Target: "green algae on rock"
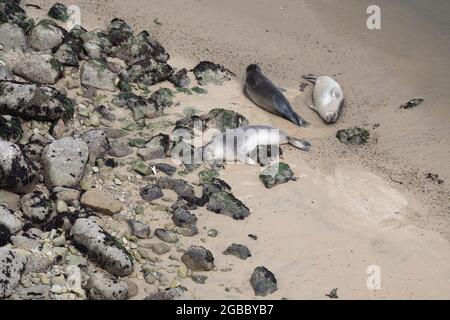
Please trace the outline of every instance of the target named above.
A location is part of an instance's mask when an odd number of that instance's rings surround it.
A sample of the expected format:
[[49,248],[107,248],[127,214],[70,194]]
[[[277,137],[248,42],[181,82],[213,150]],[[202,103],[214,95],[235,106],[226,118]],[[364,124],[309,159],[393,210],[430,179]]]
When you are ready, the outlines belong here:
[[260,173],[259,177],[262,182],[267,189],[272,188],[277,185],[286,183],[294,179],[294,174],[290,168],[288,164],[280,162],[269,167],[265,169]]

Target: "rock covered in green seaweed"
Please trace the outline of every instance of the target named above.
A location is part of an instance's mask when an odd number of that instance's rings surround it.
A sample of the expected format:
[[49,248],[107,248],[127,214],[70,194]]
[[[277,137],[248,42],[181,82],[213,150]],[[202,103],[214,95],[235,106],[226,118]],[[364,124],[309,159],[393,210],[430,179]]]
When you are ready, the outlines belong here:
[[270,189],[277,185],[281,184],[286,183],[294,179],[294,174],[290,168],[288,164],[281,162],[270,166],[262,171],[259,176],[260,179],[266,188]]
[[49,16],[54,19],[59,21],[66,22],[69,18],[69,16],[68,11],[66,6],[60,3],[55,3],[50,9],[48,13]]
[[340,140],[341,143],[356,145],[359,145],[367,143],[369,139],[370,136],[369,131],[363,128],[355,127],[354,128],[350,128],[337,131],[336,137]]
[[193,70],[195,76],[197,80],[200,85],[204,85],[210,83],[217,85],[222,85],[226,81],[231,80],[234,75],[232,72],[220,65],[209,61],[201,61]]

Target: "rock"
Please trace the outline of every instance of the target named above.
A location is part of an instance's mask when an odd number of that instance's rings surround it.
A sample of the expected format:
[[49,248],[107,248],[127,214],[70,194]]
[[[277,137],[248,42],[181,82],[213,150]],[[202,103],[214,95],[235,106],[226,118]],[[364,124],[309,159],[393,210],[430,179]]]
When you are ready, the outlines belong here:
[[142,84],[150,86],[168,79],[172,76],[173,70],[171,66],[164,62],[158,62],[152,59],[145,59],[147,60],[142,60],[135,63],[126,69],[121,75],[122,79],[131,83],[135,83]]
[[195,195],[194,189],[188,182],[181,179],[174,179],[167,177],[159,177],[157,184],[161,189],[168,189],[174,191],[180,198],[185,200],[189,203],[195,203],[199,199]]
[[400,106],[401,109],[408,109],[413,108],[423,103],[424,101],[424,99],[420,98],[415,98],[405,103]]
[[217,85],[222,85],[225,81],[229,81],[234,75],[233,73],[222,66],[209,61],[201,61],[193,70],[194,74],[197,80],[200,85],[204,85],[210,83]]
[[292,180],[295,180],[294,175],[288,164],[280,162],[273,165],[265,169],[260,173],[259,177],[262,182],[267,189],[269,189],[277,185],[286,183]]
[[89,156],[89,149],[87,144],[82,139],[69,137],[53,141],[45,147],[42,153],[41,158],[44,170],[45,182],[46,186],[50,190],[54,187],[76,187],[84,175],[84,169]]
[[213,179],[218,177],[219,175],[219,173],[215,170],[203,170],[198,173],[199,178],[202,183],[207,183],[212,181]]
[[42,241],[35,239],[29,238],[25,236],[12,236],[10,240],[14,247],[18,249],[29,250],[38,250],[40,249],[42,245]]
[[250,211],[240,200],[235,198],[233,194],[225,191],[220,191],[210,196],[207,206],[207,209],[213,212],[226,215],[238,220],[244,219],[250,215]]
[[163,108],[157,105],[148,99],[142,96],[140,96],[130,92],[122,92],[116,97],[115,101],[120,105],[127,106],[133,113],[133,120],[137,121],[145,118],[152,119],[162,115]]
[[162,255],[170,251],[171,250],[170,246],[165,243],[159,243],[151,246],[152,251],[156,254],[161,255]]
[[123,208],[123,207],[120,201],[116,200],[110,195],[103,191],[99,189],[90,189],[82,195],[81,200],[81,204],[88,207],[100,212],[110,215],[120,212]]
[[[80,67],[79,66],[78,53],[77,49],[73,48],[75,47],[69,43],[63,43],[58,49],[54,55],[55,57],[61,65],[76,68]],[[79,85],[77,80],[75,85],[68,86],[68,90],[69,89],[80,86]]]
[[139,293],[139,288],[137,284],[133,281],[130,279],[123,279],[123,281],[127,284],[128,290],[128,298],[131,298],[137,296]]
[[150,232],[150,227],[146,224],[142,222],[134,220],[128,220],[128,223],[131,229],[133,235],[137,237],[142,239],[146,239],[149,238],[151,231]]
[[209,229],[207,233],[209,237],[216,238],[218,236],[219,232],[215,229]]
[[86,298],[86,294],[83,288],[82,287],[82,281],[83,283],[81,270],[78,266],[72,265],[70,265],[66,267],[66,286],[67,290],[76,294],[80,297],[85,299]]
[[50,9],[48,13],[49,16],[54,19],[57,20],[64,22],[66,22],[69,18],[69,16],[68,11],[66,6],[60,3],[55,3]]
[[245,260],[250,257],[251,257],[251,254],[249,250],[246,246],[239,244],[233,243],[222,253],[225,255],[232,255],[237,257],[240,259]]
[[196,225],[189,225],[185,227],[180,227],[176,229],[176,232],[186,237],[192,237],[198,234],[198,229]]
[[19,204],[20,199],[20,195],[17,194],[9,191],[0,189],[0,204],[13,211],[19,211],[20,209],[20,202]]
[[62,67],[58,60],[51,55],[47,54],[32,54],[24,57],[20,62],[15,65],[13,69],[13,73],[27,80],[35,83],[48,84],[54,84],[62,77],[63,73]]
[[11,234],[11,233],[7,227],[3,225],[0,224],[0,247],[2,247],[6,245],[10,242]]
[[186,141],[176,142],[171,151],[172,160],[177,161],[182,163],[186,169],[187,172],[191,172],[198,168],[203,162],[202,152],[203,148],[201,147],[195,148],[191,145],[185,142]]
[[175,243],[179,241],[178,237],[174,232],[159,228],[155,230],[155,236],[162,241],[169,243]]
[[61,119],[59,119],[59,120],[53,123],[49,130],[51,134],[54,139],[59,139],[63,138],[65,129],[66,129],[66,126],[63,120]]
[[[36,253],[38,254],[32,254],[27,256],[27,260],[25,266],[25,268],[23,274],[26,275],[32,273],[47,273],[47,272],[51,267],[53,265],[53,261],[48,258],[45,254],[41,253]],[[33,240],[38,241],[34,239],[29,239],[29,240]]]
[[85,249],[89,257],[113,275],[118,276],[125,276],[130,274],[133,270],[133,261],[129,252],[122,246],[118,240],[113,237],[90,219],[80,218],[74,224],[70,232],[74,242]]
[[138,150],[137,154],[145,161],[157,159],[162,159],[166,158],[170,145],[170,139],[168,135],[162,134],[153,137],[145,144],[145,148]]
[[127,42],[133,35],[133,31],[131,26],[121,19],[115,18],[110,23],[107,29],[108,37],[110,41],[113,45],[120,45],[123,43]]
[[65,119],[69,119],[73,116],[74,108],[73,102],[60,92],[54,88],[49,86],[34,84],[23,83],[12,81],[4,81],[0,83],[0,114],[5,114],[20,117],[27,120],[50,121],[55,121],[61,118]]
[[1,116],[0,114],[0,140],[10,141],[8,142],[16,143],[21,139],[23,132],[21,125],[20,119],[16,117],[8,116]]
[[182,262],[185,264],[187,268],[193,271],[210,271],[214,269],[214,257],[210,251],[201,246],[191,246],[183,255],[181,258]]
[[105,119],[109,121],[113,121],[116,120],[116,115],[106,107],[102,105],[98,107],[94,110],[97,112]]
[[109,141],[106,134],[103,130],[99,129],[94,129],[88,131],[81,135],[81,139],[88,145],[89,151],[89,159],[90,163],[95,163],[96,158],[105,156],[110,149]]
[[46,195],[39,191],[34,191],[34,192],[27,194],[22,197],[20,201],[21,205],[21,209],[24,215],[34,223],[41,223],[47,220],[52,211],[52,204]]
[[100,271],[96,272],[91,271],[87,274],[89,274],[89,278],[86,287],[89,298],[93,300],[124,300],[128,298],[128,286],[126,282],[120,279]]
[[25,266],[26,258],[18,253],[16,251],[4,248],[0,248],[0,299],[8,297],[12,294],[16,286],[18,285]]
[[117,47],[113,54],[116,57],[124,61],[127,65],[131,66],[137,62],[148,59],[152,59],[158,62],[165,62],[169,59],[169,55],[157,40],[152,37],[147,31],[144,31],[139,34],[131,39],[125,44],[120,47]]
[[160,171],[164,173],[169,176],[173,176],[173,175],[176,171],[176,167],[172,166],[168,164],[162,163],[154,163],[150,164],[150,167],[153,167],[158,171],[156,172]]
[[116,89],[115,83],[118,78],[116,74],[111,71],[106,61],[98,60],[91,60],[83,64],[81,68],[80,73],[81,84],[86,87],[93,87],[97,89],[111,91],[115,91]]
[[[11,296],[11,299],[28,300],[50,300],[50,286],[41,284],[40,285],[32,286],[28,288],[25,288],[20,286],[16,289],[16,293]],[[17,295],[17,298],[14,297],[14,295]]]
[[17,25],[12,23],[5,23],[0,25],[0,43],[3,47],[4,50],[17,50],[24,51],[27,47],[27,42],[24,30]]
[[23,229],[24,223],[21,218],[15,215],[13,211],[8,208],[4,205],[0,203],[0,226],[4,226],[5,228],[9,230],[10,234],[14,234]]
[[83,46],[84,51],[85,51],[89,58],[94,59],[98,59],[105,58],[106,55],[102,46],[101,42],[97,40],[91,40],[84,43]]
[[196,216],[192,214],[188,211],[182,208],[178,208],[172,215],[172,219],[175,225],[179,227],[187,227],[196,224],[197,220]]
[[[1,64],[0,65],[0,81],[5,80],[14,80],[14,76],[8,68]],[[0,27],[1,29],[1,25]]]
[[163,108],[172,106],[173,102],[174,95],[170,89],[166,88],[160,88],[151,95],[149,99],[150,101],[161,109]]
[[203,131],[209,129],[215,129],[219,130],[224,133],[227,129],[234,129],[239,127],[248,125],[249,123],[247,119],[242,115],[238,113],[233,111],[220,108],[211,109],[207,114],[200,117],[195,115],[188,116],[184,118],[177,121],[176,124],[177,127],[182,127],[191,129],[195,128],[199,128]]
[[208,277],[203,275],[194,275],[190,278],[196,283],[199,284],[205,284]]
[[141,160],[140,161],[139,159],[132,162],[132,170],[144,176],[150,175],[152,172],[151,168],[147,165]]
[[169,79],[170,82],[174,84],[174,86],[178,88],[185,87],[189,86],[190,82],[190,80],[187,74],[188,70],[184,68],[180,70],[172,75]]
[[28,43],[31,47],[37,51],[44,51],[56,49],[63,43],[65,36],[63,29],[59,27],[56,23],[50,20],[43,19],[31,29],[30,33],[28,37]]
[[271,272],[266,268],[262,266],[258,266],[254,271],[251,277],[250,282],[256,296],[265,296],[274,292],[277,290],[277,280],[272,272]]
[[160,187],[156,185],[147,185],[140,190],[140,195],[142,199],[149,202],[162,198],[164,195]]
[[12,143],[6,141],[0,140],[0,187],[4,187],[19,193],[24,193],[28,192],[34,188],[37,182],[37,175],[36,168],[32,162],[18,146]]
[[79,200],[82,193],[78,190],[64,187],[56,187],[52,189],[52,194],[55,199],[70,203],[71,202],[75,200]]
[[178,287],[174,288],[168,288],[163,291],[158,291],[154,292],[147,296],[144,300],[185,300],[187,299],[183,296],[186,289],[182,287]]
[[336,137],[340,140],[341,143],[356,145],[359,145],[367,143],[369,139],[370,134],[369,134],[368,130],[362,128],[356,127],[353,128],[345,129],[337,131]]
[[128,145],[124,142],[119,140],[115,140],[111,142],[110,147],[110,154],[116,157],[125,157],[133,153],[134,151],[132,148],[128,147]]

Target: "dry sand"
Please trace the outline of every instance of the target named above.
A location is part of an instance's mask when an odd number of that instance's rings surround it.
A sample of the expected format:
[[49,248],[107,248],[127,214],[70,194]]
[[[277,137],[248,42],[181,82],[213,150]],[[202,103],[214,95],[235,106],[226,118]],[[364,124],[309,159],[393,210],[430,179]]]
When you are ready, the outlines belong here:
[[[255,266],[264,265],[278,277],[279,290],[266,298],[321,299],[333,288],[339,288],[338,294],[343,299],[392,298],[450,298],[449,192],[450,178],[450,83],[448,79],[450,48],[449,4],[445,1],[378,1],[382,11],[382,30],[370,31],[365,26],[367,1],[231,0],[175,0],[170,1],[116,0],[112,1],[60,1],[66,4],[78,4],[82,9],[82,24],[89,28],[104,27],[114,17],[120,17],[132,23],[136,31],[147,29],[158,38],[172,55],[171,63],[178,67],[192,67],[202,59],[224,64],[240,76],[248,63],[259,62],[267,74],[284,88],[295,109],[312,124],[307,128],[299,128],[256,107],[243,97],[237,80],[220,87],[207,87],[209,95],[177,97],[181,105],[172,112],[181,112],[185,106],[193,106],[206,111],[215,107],[224,107],[240,112],[250,119],[251,124],[269,124],[277,126],[294,136],[306,138],[313,143],[313,150],[308,154],[286,146],[284,160],[291,165],[299,180],[267,191],[258,180],[259,168],[230,164],[220,175],[231,185],[236,196],[244,201],[252,211],[250,218],[239,222],[200,209],[194,213],[199,217],[199,228],[217,228],[220,233],[217,238],[208,240],[204,245],[214,253],[219,269],[232,266],[233,272],[211,272],[206,285],[196,285],[189,279],[182,282],[197,299],[225,298],[230,299],[255,298],[247,280]],[[306,105],[311,89],[300,92],[301,75],[306,73],[333,74],[343,85],[348,100],[344,113],[336,125],[326,126]],[[371,131],[372,141],[364,147],[346,147],[335,139],[336,129],[362,125]],[[220,253],[232,242],[248,245],[253,256],[245,262]],[[381,267],[381,290],[373,291],[366,287],[367,269],[371,264]],[[423,97],[426,103],[413,110],[399,110],[399,105],[415,97]],[[446,183],[438,185],[425,177],[428,172],[438,174]],[[47,10],[54,1],[31,1]],[[201,235],[188,240],[199,245]],[[258,235],[257,242],[247,237],[250,233]],[[240,288],[226,293],[225,287]],[[162,26],[152,22],[157,17]]]

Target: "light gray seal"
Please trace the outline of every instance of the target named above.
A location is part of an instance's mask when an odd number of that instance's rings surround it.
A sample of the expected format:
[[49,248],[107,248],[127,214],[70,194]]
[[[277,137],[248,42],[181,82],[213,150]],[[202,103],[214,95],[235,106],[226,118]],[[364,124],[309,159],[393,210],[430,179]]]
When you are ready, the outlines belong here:
[[306,126],[310,124],[295,112],[293,110],[288,100],[274,84],[262,72],[260,67],[256,64],[252,64],[247,67],[243,83],[243,90],[246,97],[257,105],[265,110],[288,120],[299,126]]
[[344,103],[345,102],[343,90],[339,83],[329,76],[318,76],[310,74],[303,76],[303,78],[315,84],[313,91],[313,100],[314,106],[308,105],[312,110],[316,111],[325,122],[331,124],[337,121],[343,109]]
[[257,161],[249,157],[250,152],[256,149],[257,146],[279,146],[285,144],[290,144],[297,148],[305,151],[309,151],[311,144],[307,141],[291,137],[284,132],[271,126],[255,125],[253,126],[244,126],[228,130],[223,134],[218,136],[204,147],[203,152],[203,160],[209,163],[227,161],[238,161],[252,165],[257,165]]

